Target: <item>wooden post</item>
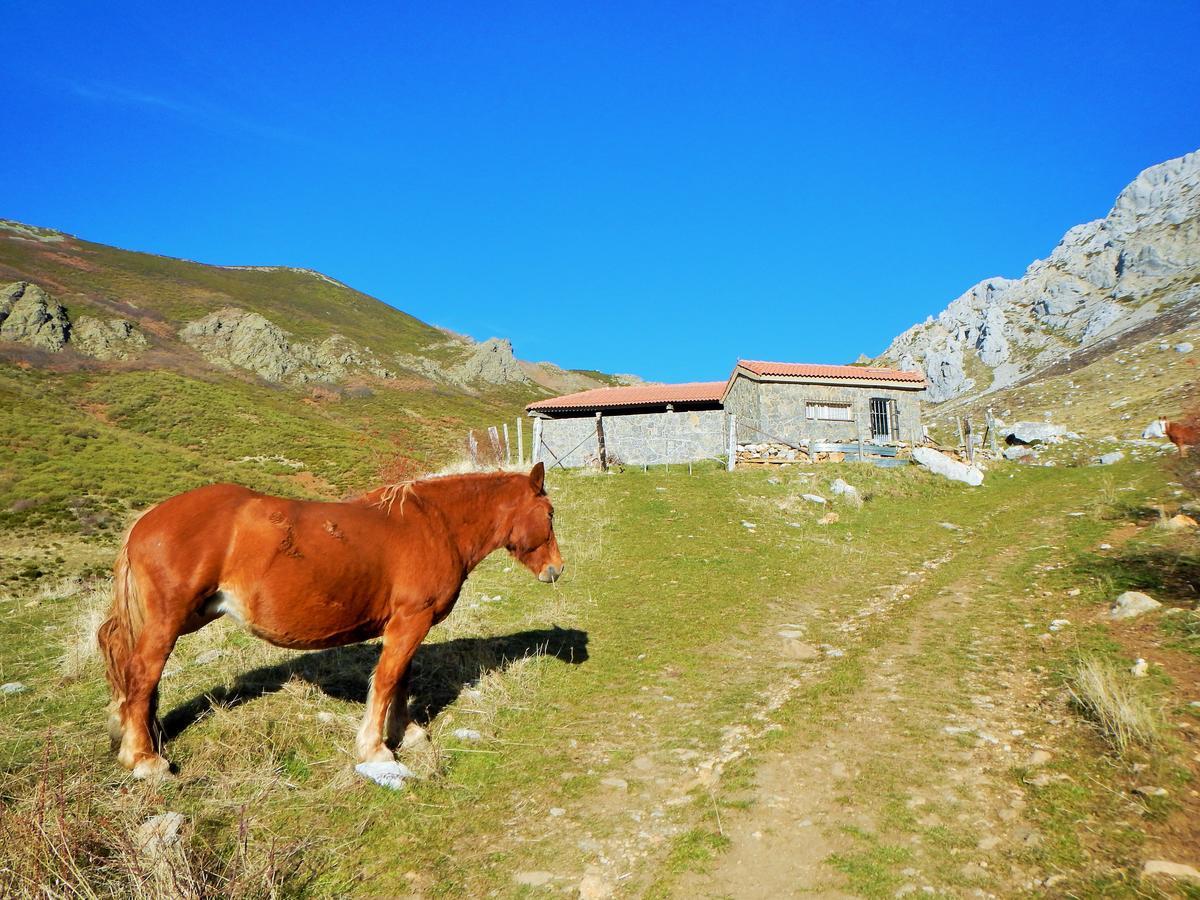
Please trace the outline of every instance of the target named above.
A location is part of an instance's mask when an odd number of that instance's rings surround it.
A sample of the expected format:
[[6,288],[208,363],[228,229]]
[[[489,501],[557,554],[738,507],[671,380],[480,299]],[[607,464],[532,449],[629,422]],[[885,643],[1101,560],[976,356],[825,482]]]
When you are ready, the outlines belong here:
[[503,438],[505,458],[505,465],[512,465],[512,457],[508,425],[506,421],[503,425]]
[[524,465],[524,449],[523,426],[523,421],[521,417],[516,418],[517,446],[517,462],[519,466]]
[[489,426],[487,432],[493,455],[494,460],[497,465],[501,464],[502,454],[502,449],[500,443],[500,439],[498,430],[496,426]]
[[541,417],[535,417],[533,421],[532,432],[532,443],[530,456],[531,460],[531,464],[535,464],[540,460],[541,452],[543,423]]
[[964,431],[966,439],[966,452],[968,463],[974,465],[975,438],[970,420],[964,417],[963,422]]
[[596,423],[596,431],[600,468],[602,472],[607,470],[607,463],[606,456],[605,441],[601,411],[598,410],[595,415]]
[[469,430],[468,435],[468,449],[471,460],[472,466],[478,468],[478,444],[474,434],[473,430]]
[[965,452],[965,446],[966,442],[963,430],[963,419],[959,417],[955,417],[957,418],[959,441],[959,446],[963,447]]
[[986,415],[988,438],[989,436],[990,447],[993,457],[1000,457],[995,419],[992,408],[988,406]]
[[728,437],[728,450],[727,471],[731,472],[735,470],[736,463],[737,441],[737,433],[736,414],[730,413],[727,418],[729,432]]

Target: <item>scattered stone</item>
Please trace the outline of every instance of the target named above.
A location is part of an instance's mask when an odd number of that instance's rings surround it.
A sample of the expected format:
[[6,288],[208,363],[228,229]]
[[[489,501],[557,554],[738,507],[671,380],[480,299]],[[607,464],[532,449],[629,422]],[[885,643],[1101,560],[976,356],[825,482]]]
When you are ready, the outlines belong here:
[[1017,461],[1025,459],[1033,460],[1037,458],[1038,454],[1033,448],[1026,445],[1014,445],[1006,448],[1001,452],[1004,458],[1011,461]]
[[407,766],[397,761],[387,761],[383,762],[367,762],[356,765],[355,770],[364,777],[386,788],[398,791],[403,789],[407,780],[417,777]]
[[1182,342],[1175,345],[1174,350],[1179,353],[1190,353],[1193,349],[1193,345],[1189,342]]
[[743,520],[741,524],[743,527],[753,531],[757,528],[757,524],[755,523]]
[[1143,877],[1163,875],[1173,878],[1187,880],[1200,883],[1200,871],[1189,865],[1162,860],[1149,860],[1144,865],[1142,872]]
[[628,790],[628,782],[623,779],[615,777],[611,777],[600,780],[600,784],[618,791],[624,791]]
[[1113,451],[1094,458],[1094,462],[1099,465],[1111,465],[1123,459],[1125,455],[1122,451]]
[[803,494],[802,497],[805,500],[819,505],[823,505],[827,503],[827,501],[823,496],[812,494]]
[[1066,591],[1067,596],[1071,597],[1075,597],[1081,595],[1081,589],[1077,587],[1071,588]]
[[139,826],[134,839],[138,852],[151,857],[160,856],[164,851],[178,843],[182,836],[181,832],[186,822],[186,816],[177,812],[165,812],[152,817]]
[[27,690],[27,686],[21,682],[10,682],[0,685],[0,695],[13,695],[21,693]]
[[1064,427],[1048,423],[1028,422],[1019,422],[1001,431],[1010,444],[1057,443],[1069,435],[1068,430]]
[[215,661],[224,655],[224,651],[217,649],[212,649],[203,652],[196,657],[193,661],[195,665],[207,665]]
[[818,524],[823,525],[836,524],[839,520],[839,514],[835,511],[830,511],[818,519]]
[[976,467],[970,467],[928,447],[919,447],[912,450],[913,460],[932,472],[948,479],[962,482],[972,486],[980,486],[983,481],[983,472]]
[[1189,531],[1194,530],[1200,527],[1195,519],[1185,514],[1177,514],[1171,518],[1161,522],[1159,527],[1168,531]]
[[553,817],[560,817],[566,814],[566,809],[559,807],[553,807],[549,809],[549,815]]
[[775,476],[771,476],[766,479],[767,484],[777,485],[781,483],[781,480]]
[[855,502],[861,499],[858,489],[851,485],[841,478],[837,478],[831,484],[830,489],[833,494],[844,497],[848,500]]
[[1062,630],[1062,628],[1071,624],[1067,619],[1054,619],[1048,628],[1052,632],[1056,632]]
[[1134,677],[1147,677],[1149,667],[1147,661],[1143,658],[1138,658],[1133,667],[1129,670]]
[[331,724],[337,721],[337,717],[333,713],[326,711],[319,711],[316,715],[316,719],[323,724]]
[[613,895],[614,888],[612,884],[598,875],[590,874],[584,876],[578,887],[578,895],[581,900],[606,900]]
[[801,660],[811,660],[820,657],[820,652],[817,648],[810,644],[795,640],[787,640],[784,644],[784,654],[791,658]]
[[477,730],[466,728],[459,728],[452,731],[452,736],[459,740],[471,742],[482,740],[482,734]]
[[804,631],[793,629],[782,629],[777,632],[778,636],[786,640],[794,640],[803,637]]
[[1117,620],[1129,619],[1160,608],[1161,604],[1145,593],[1136,591],[1126,591],[1117,597],[1110,611],[1110,618]]
[[1133,788],[1133,792],[1142,796],[1149,797],[1163,798],[1168,797],[1169,793],[1166,788],[1155,786],[1142,786],[1140,785]]
[[961,527],[953,523],[949,522],[942,522],[938,525],[946,530],[953,531],[960,531]]
[[1048,751],[1041,749],[1036,749],[1030,755],[1025,764],[1028,767],[1036,767],[1044,765],[1049,762],[1052,757]]
[[520,885],[530,887],[542,887],[546,885],[554,879],[554,875],[546,871],[527,871],[514,874],[514,881]]

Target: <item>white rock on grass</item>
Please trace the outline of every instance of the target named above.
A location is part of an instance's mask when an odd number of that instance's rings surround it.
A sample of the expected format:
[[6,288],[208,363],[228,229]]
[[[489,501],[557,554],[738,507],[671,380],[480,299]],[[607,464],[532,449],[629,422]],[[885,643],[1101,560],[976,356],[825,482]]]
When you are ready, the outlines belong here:
[[1131,667],[1130,672],[1134,677],[1146,677],[1149,670],[1149,663],[1143,658],[1138,658],[1133,666]]
[[1123,459],[1125,455],[1122,451],[1114,451],[1100,455],[1095,458],[1095,462],[1100,465],[1111,465]]
[[1181,353],[1188,353],[1193,351],[1193,345],[1189,342],[1182,342],[1174,346],[1175,351]]
[[212,649],[199,654],[193,661],[195,665],[207,665],[215,661],[224,655],[224,651],[217,649]]
[[177,812],[166,812],[154,816],[142,823],[135,835],[135,846],[139,852],[151,857],[160,855],[163,851],[179,842],[182,828],[186,823],[186,816]]
[[1188,880],[1193,882],[1200,883],[1200,871],[1189,865],[1162,860],[1148,860],[1144,865],[1142,872],[1143,877],[1163,875],[1178,879]]
[[1161,608],[1161,604],[1145,593],[1134,591],[1126,591],[1117,597],[1110,611],[1110,619],[1121,620],[1133,618],[1145,613]]
[[458,728],[452,732],[453,737],[459,740],[472,742],[481,740],[482,736],[480,732],[476,730],[467,728]]
[[26,685],[20,682],[11,682],[0,685],[0,694],[5,695],[12,695],[21,693],[27,690]]
[[913,459],[928,470],[943,477],[977,487],[983,483],[983,472],[977,468],[969,466],[950,458],[934,449],[925,447],[918,447],[913,450]]
[[823,497],[819,495],[811,494],[802,494],[802,498],[807,501],[820,505],[826,504],[827,500]]
[[841,478],[837,478],[831,483],[830,488],[832,493],[839,496],[843,495],[850,499],[856,498],[859,494],[858,489]]
[[367,762],[356,765],[355,770],[364,777],[384,787],[398,791],[403,789],[407,780],[417,777],[406,765],[397,761],[387,761],[385,762]]
[[1004,431],[1014,441],[1024,444],[1045,443],[1056,443],[1071,435],[1066,428],[1048,423],[1028,422],[1019,422]]

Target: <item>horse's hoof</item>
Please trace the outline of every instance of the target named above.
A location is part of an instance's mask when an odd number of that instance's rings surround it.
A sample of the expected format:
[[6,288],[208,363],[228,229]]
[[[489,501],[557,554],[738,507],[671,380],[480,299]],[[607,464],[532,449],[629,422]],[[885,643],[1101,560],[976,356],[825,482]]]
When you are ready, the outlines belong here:
[[395,754],[385,746],[381,747],[360,759],[360,763],[365,764],[392,763],[396,762]]
[[170,764],[166,759],[158,755],[144,757],[133,766],[131,772],[133,778],[140,780],[156,780],[170,775]]
[[410,723],[406,728],[403,737],[400,750],[409,750],[420,749],[426,746],[430,743],[428,733],[424,728],[414,723]]

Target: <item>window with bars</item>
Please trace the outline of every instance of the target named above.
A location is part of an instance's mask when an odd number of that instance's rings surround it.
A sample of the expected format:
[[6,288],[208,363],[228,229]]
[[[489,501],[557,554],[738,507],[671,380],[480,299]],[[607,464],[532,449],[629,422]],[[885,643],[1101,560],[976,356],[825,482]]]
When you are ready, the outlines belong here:
[[830,403],[806,402],[806,420],[811,421],[826,421],[849,422],[853,421],[851,403]]

